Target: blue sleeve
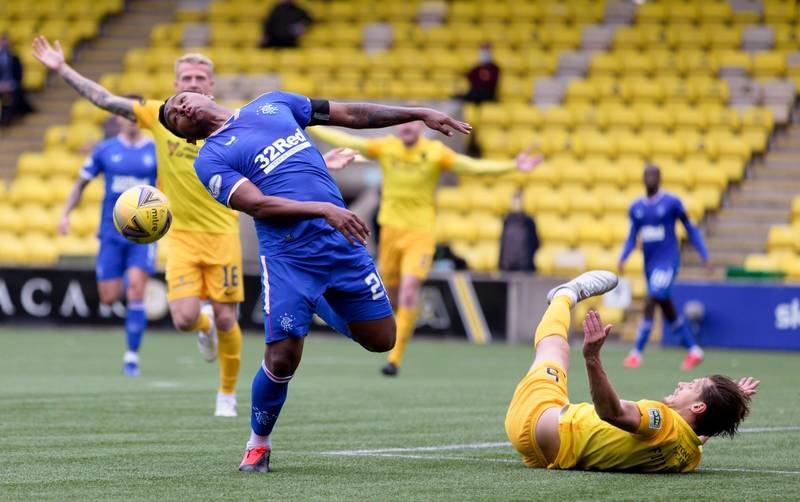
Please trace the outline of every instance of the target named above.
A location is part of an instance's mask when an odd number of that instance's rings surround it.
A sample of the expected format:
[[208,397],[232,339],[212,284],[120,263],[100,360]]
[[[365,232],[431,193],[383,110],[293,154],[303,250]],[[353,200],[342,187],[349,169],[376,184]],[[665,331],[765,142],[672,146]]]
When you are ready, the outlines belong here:
[[293,116],[298,123],[304,128],[309,124],[312,114],[311,100],[307,97],[302,95],[286,92],[277,91],[271,92],[265,95],[272,102],[278,102],[287,105],[291,111]]
[[79,173],[80,177],[86,180],[92,180],[103,170],[101,153],[102,147],[99,146],[92,151],[85,161]]
[[630,228],[628,237],[624,244],[620,258],[620,262],[625,262],[635,247],[637,235],[638,235],[640,224],[634,217],[633,210],[634,206],[632,205],[629,209],[629,214]]
[[194,163],[195,170],[199,179],[213,198],[222,204],[230,207],[230,198],[233,193],[247,178],[233,168],[221,157],[211,150],[201,150]]
[[677,216],[685,227],[690,241],[698,252],[704,262],[708,261],[709,257],[707,249],[702,235],[698,228],[692,224],[687,215],[684,207],[682,203],[678,198],[675,203]]

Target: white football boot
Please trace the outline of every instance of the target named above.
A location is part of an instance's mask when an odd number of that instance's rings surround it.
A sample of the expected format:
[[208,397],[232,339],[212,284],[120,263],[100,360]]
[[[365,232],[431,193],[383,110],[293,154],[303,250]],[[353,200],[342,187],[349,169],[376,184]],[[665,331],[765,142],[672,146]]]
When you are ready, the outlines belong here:
[[216,403],[215,416],[220,417],[236,417],[237,415],[236,407],[237,403],[235,394],[227,394],[220,392],[217,393]]
[[573,306],[578,302],[590,297],[601,295],[614,289],[618,283],[618,276],[610,271],[596,270],[583,273],[569,282],[557,286],[548,292],[547,297],[548,305],[552,301],[554,297],[559,290],[565,289],[567,294],[573,301]]

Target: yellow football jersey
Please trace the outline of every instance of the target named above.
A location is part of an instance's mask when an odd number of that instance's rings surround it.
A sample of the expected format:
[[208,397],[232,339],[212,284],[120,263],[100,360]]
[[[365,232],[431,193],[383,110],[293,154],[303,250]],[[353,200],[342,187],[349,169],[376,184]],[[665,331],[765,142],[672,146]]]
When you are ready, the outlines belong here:
[[435,194],[442,170],[450,170],[455,162],[456,154],[450,149],[440,142],[422,137],[411,148],[407,148],[400,139],[393,135],[367,141],[367,154],[378,161],[382,169],[383,176],[381,202],[378,218],[379,224],[399,229],[412,229],[434,232]]
[[156,146],[157,162],[157,174],[160,187],[169,199],[173,218],[172,227],[180,230],[218,234],[231,234],[239,232],[238,218],[236,212],[220,204],[213,199],[197,177],[193,164],[202,143],[193,145],[174,135],[158,122],[158,112],[161,102],[149,100],[142,104],[135,102],[133,108],[139,126],[150,131],[153,135]]
[[571,404],[559,419],[559,434],[561,445],[556,459],[548,468],[566,469],[631,471],[651,473],[666,472],[688,472],[694,470],[700,462],[702,451],[702,442],[683,418],[676,412],[661,402],[646,400],[635,402],[643,414],[638,433],[630,433],[615,427],[599,418],[592,403]]

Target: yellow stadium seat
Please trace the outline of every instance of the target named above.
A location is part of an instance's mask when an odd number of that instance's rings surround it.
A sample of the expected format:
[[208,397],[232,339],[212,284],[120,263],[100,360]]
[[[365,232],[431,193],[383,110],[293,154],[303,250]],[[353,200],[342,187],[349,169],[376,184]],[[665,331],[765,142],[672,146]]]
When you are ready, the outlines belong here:
[[666,6],[661,3],[655,3],[649,2],[642,5],[640,5],[636,12],[636,18],[638,23],[663,23],[667,18],[668,14]]
[[742,42],[742,36],[741,31],[738,27],[719,24],[703,25],[702,29],[706,33],[708,42],[711,50],[718,50],[722,49],[731,50],[740,49]]
[[436,193],[436,204],[438,209],[449,211],[466,211],[469,207],[469,199],[464,196],[464,191],[459,187],[451,187],[440,187]]
[[30,203],[35,203],[45,205],[49,204],[52,199],[51,195],[42,179],[38,177],[24,176],[18,176],[12,182],[9,188],[8,200],[18,206]]
[[701,131],[706,129],[708,125],[707,117],[703,110],[693,106],[685,105],[677,105],[671,108],[674,119],[674,127],[677,129],[683,128]]
[[17,176],[46,176],[51,171],[51,167],[48,163],[46,158],[43,154],[36,152],[25,152],[19,156],[17,164]]
[[569,199],[565,197],[557,191],[544,192],[536,193],[535,197],[531,197],[523,202],[529,205],[525,205],[526,211],[538,215],[543,212],[562,215],[567,214],[571,207]]
[[748,254],[745,259],[744,266],[745,270],[750,271],[773,272],[780,272],[780,265],[775,257],[775,256],[767,254]]
[[[708,39],[705,32],[692,25],[672,25],[667,29],[666,34],[667,43],[674,49],[679,51],[679,61],[680,55],[683,51],[703,50],[707,45]],[[692,63],[686,60],[686,63],[691,65]]]
[[505,130],[497,128],[483,127],[476,132],[476,140],[483,152],[484,156],[489,157],[508,157],[510,154],[510,139]]
[[582,243],[591,243],[598,244],[602,246],[607,246],[612,243],[612,235],[604,223],[597,221],[592,222],[588,221],[583,223],[577,228],[578,240]]
[[700,187],[696,187],[692,193],[694,197],[698,199],[703,205],[706,210],[715,210],[720,208],[722,191],[718,188],[711,186],[704,186]]
[[590,72],[592,77],[601,76],[615,76],[621,71],[621,63],[616,54],[612,53],[597,52],[593,56],[590,65]]
[[784,54],[776,51],[777,52],[762,52],[756,53],[753,57],[751,71],[753,77],[757,78],[776,77],[780,77],[786,75],[786,58]]
[[685,50],[681,49],[677,54],[676,60],[678,71],[683,74],[688,76],[699,75],[713,75],[717,72],[716,62],[708,53],[702,50]]
[[635,104],[634,108],[639,117],[640,124],[643,130],[656,131],[667,131],[673,127],[675,118],[668,107],[661,107],[646,103]]
[[769,108],[763,107],[750,107],[740,114],[742,130],[759,130],[767,133],[771,133],[774,127],[774,118],[772,113]]
[[787,251],[794,252],[800,249],[800,227],[789,225],[774,225],[770,227],[767,239],[767,250],[771,253],[777,251]]
[[543,244],[537,251],[534,256],[534,262],[538,272],[544,275],[552,275],[554,272],[554,261],[555,255],[560,253],[568,249],[563,245],[553,245]]
[[571,103],[580,102],[592,103],[598,100],[598,91],[591,80],[573,79],[568,85],[566,93],[566,100]]
[[636,76],[646,76],[651,74],[654,72],[656,67],[655,62],[646,52],[641,53],[632,51],[626,51],[617,53],[621,62],[622,73],[627,77]]
[[736,109],[726,107],[719,104],[706,104],[698,107],[704,115],[708,128],[715,128],[724,129],[733,132],[737,132],[741,127],[741,117],[739,113]]
[[641,124],[641,116],[633,107],[629,107],[616,104],[611,104],[607,105],[601,105],[601,113],[606,117],[608,128],[631,131],[638,128]]
[[792,201],[791,211],[792,219],[792,223],[800,223],[800,196],[796,196]]
[[727,23],[732,18],[732,10],[731,5],[727,2],[699,2],[699,17],[703,22],[722,23]]
[[640,32],[641,31],[634,26],[620,26],[616,32],[613,41],[613,46],[615,50],[638,50],[645,44]]
[[55,263],[58,259],[58,251],[53,239],[46,235],[38,233],[27,233],[21,237],[21,241],[26,251],[24,257],[23,262],[33,264],[50,264]]
[[641,275],[644,270],[644,262],[643,255],[641,249],[634,249],[627,260],[624,267],[625,274],[636,275]]
[[689,85],[695,98],[700,104],[707,103],[715,103],[724,104],[728,102],[729,91],[727,83],[723,81],[699,77],[701,78],[690,78]]
[[623,96],[627,102],[633,102],[634,104],[653,103],[659,103],[663,98],[664,91],[660,84],[656,80],[648,78],[644,76],[626,77],[622,82],[622,92]]
[[498,241],[502,232],[502,219],[493,213],[481,212],[476,212],[471,214],[470,219],[471,223],[476,227],[477,234],[477,238],[481,240],[493,240]]
[[514,106],[511,110],[508,120],[513,124],[519,127],[524,127],[534,129],[539,128],[543,123],[543,119],[541,111],[537,107],[531,106]]
[[617,160],[630,161],[640,166],[650,153],[649,144],[643,137],[629,131],[621,131],[613,134],[617,150]]
[[0,240],[3,244],[0,248],[0,263],[19,263],[25,261],[25,256],[28,252],[28,251],[23,243],[15,233],[4,232],[1,226],[0,228]]
[[543,128],[571,129],[574,125],[574,120],[573,116],[567,108],[559,106],[555,106],[546,109],[543,114]]
[[739,136],[723,131],[717,132],[713,131],[706,135],[705,146],[706,151],[715,159],[733,158],[745,163],[750,158],[751,152],[751,148],[749,144],[741,140]]
[[766,23],[792,23],[797,17],[797,6],[794,2],[782,1],[764,2],[764,11],[763,18]]
[[478,228],[471,223],[467,218],[462,218],[458,219],[453,219],[446,222],[449,226],[447,233],[450,239],[470,242],[474,242],[478,237]]
[[617,152],[615,144],[612,137],[602,134],[596,133],[594,134],[584,134],[574,137],[572,141],[573,151],[578,157],[583,158],[591,156],[600,157],[611,158],[615,157]]

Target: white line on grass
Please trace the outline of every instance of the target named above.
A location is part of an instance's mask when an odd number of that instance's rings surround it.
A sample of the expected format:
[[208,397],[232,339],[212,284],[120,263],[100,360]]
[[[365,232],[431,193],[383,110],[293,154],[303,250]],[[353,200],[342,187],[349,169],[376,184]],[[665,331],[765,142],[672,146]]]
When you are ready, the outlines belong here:
[[756,473],[784,474],[793,475],[800,475],[800,471],[794,471],[772,470],[760,469],[738,468],[702,468],[697,471],[700,472],[708,471],[731,472]]
[[[365,456],[389,453],[437,452],[441,451],[456,450],[483,449],[506,447],[511,446],[511,442],[483,442],[477,443],[444,445],[413,447],[406,447],[386,448],[332,451],[321,452],[326,455]],[[767,427],[745,428],[740,429],[739,432],[744,433],[758,433],[781,432],[800,431],[800,426],[779,426],[775,427]]]

